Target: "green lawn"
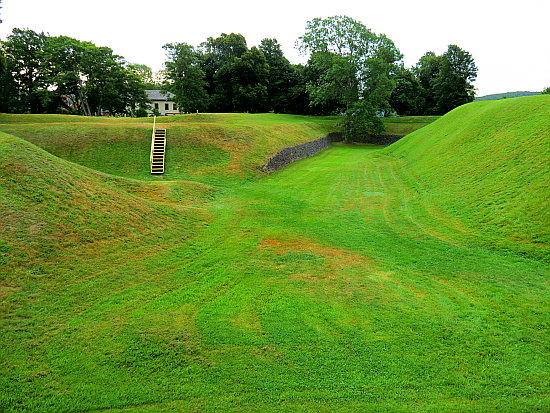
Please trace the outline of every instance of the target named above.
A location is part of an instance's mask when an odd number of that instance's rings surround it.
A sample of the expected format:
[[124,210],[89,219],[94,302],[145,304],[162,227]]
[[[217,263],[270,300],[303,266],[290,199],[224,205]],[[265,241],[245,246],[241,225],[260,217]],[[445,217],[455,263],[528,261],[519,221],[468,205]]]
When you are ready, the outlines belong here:
[[[483,220],[465,218],[452,191],[473,197],[464,186],[442,187],[450,178],[441,169],[427,167],[428,140],[443,140],[451,131],[443,118],[394,147],[340,144],[269,176],[251,172],[259,155],[238,158],[227,145],[224,156],[236,161],[218,169],[211,164],[181,174],[178,180],[146,181],[108,176],[57,158],[17,138],[0,133],[0,216],[4,217],[0,261],[1,278],[0,405],[7,412],[90,412],[265,411],[529,412],[550,410],[550,371],[548,329],[550,323],[548,245],[515,249],[504,230],[501,244],[486,234]],[[538,175],[532,179],[519,172],[508,179],[517,190],[523,178],[524,190],[538,195]],[[260,123],[256,126],[271,146],[285,126]],[[478,186],[475,193],[493,190],[500,180]],[[474,197],[480,216],[493,208]],[[505,227],[519,209],[505,213],[500,225]],[[464,117],[475,116],[475,106],[466,106]],[[248,126],[246,122],[234,133],[239,140]],[[489,155],[481,153],[466,160],[471,164]],[[183,137],[185,126],[173,120]],[[443,156],[434,149],[434,160]]]

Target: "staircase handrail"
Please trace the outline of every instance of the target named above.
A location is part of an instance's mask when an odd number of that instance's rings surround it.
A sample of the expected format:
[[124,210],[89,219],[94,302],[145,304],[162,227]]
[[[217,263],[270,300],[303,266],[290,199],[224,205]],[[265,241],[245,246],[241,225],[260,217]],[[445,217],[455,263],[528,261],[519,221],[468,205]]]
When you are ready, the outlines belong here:
[[155,138],[156,120],[156,116],[154,116],[154,120],[152,133],[151,142],[150,158],[150,162],[151,164],[153,160],[154,142]]

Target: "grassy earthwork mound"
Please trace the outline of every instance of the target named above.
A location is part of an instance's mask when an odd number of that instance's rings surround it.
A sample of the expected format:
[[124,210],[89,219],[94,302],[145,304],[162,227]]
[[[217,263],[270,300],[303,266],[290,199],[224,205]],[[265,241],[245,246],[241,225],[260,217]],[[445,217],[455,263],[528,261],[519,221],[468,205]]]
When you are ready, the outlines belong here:
[[210,114],[164,118],[157,121],[168,130],[167,175],[154,178],[147,173],[152,119],[93,119],[52,115],[0,115],[0,411],[75,412],[274,411],[525,412],[550,410],[549,313],[548,187],[550,96],[538,96],[465,105],[437,120],[417,118],[387,119],[388,134],[401,134],[423,127],[390,147],[336,144],[319,154],[267,176],[256,168],[282,147],[315,139],[334,130],[335,119],[280,115]]

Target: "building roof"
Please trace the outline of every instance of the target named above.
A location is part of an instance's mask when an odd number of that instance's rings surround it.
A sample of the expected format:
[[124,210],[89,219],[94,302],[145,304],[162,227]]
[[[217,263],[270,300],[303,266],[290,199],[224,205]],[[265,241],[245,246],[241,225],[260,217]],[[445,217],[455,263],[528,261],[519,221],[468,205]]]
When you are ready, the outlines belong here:
[[152,101],[162,101],[173,100],[174,94],[170,92],[166,92],[158,90],[145,90],[148,99]]

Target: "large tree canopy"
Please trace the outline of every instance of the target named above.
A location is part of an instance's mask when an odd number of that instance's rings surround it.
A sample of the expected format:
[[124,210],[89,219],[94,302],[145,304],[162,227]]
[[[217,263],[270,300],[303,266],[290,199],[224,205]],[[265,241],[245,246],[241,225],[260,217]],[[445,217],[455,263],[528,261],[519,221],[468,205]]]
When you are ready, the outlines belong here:
[[184,43],[178,43],[174,44],[167,44],[163,47],[166,50],[168,59],[165,63],[165,74],[167,81],[165,84],[165,89],[175,94],[175,101],[181,111],[185,112],[204,111],[208,106],[208,96],[206,91],[207,83],[205,79],[206,73],[200,65],[200,54],[195,51],[193,47]]
[[276,39],[266,39],[261,40],[259,48],[264,55],[266,62],[269,67],[267,83],[268,101],[267,100],[268,110],[278,113],[286,113],[296,111],[301,102],[307,99],[301,95],[301,91],[305,91],[305,84],[297,72],[299,69],[291,65],[284,55],[280,45]]
[[[320,74],[319,78],[309,84],[308,88],[313,106],[331,102],[337,111],[345,111],[344,134],[349,139],[357,130],[376,132],[381,131],[382,123],[373,119],[378,112],[389,110],[389,98],[395,85],[393,75],[399,67],[397,63],[403,57],[388,36],[375,34],[362,23],[346,16],[334,16],[324,19],[316,18],[307,23],[306,32],[299,40],[299,47],[302,52],[311,54],[310,63]],[[353,124],[353,128],[346,127]]]
[[412,115],[418,115],[424,111],[426,102],[425,95],[425,90],[419,80],[412,71],[401,66],[395,76],[396,86],[390,97],[390,102],[391,106],[398,114],[407,116]]
[[22,30],[17,28],[7,37],[7,41],[2,43],[8,68],[18,89],[16,110],[28,111],[32,113],[40,112],[47,104],[46,100],[47,92],[46,88],[47,84],[46,74],[49,67],[44,51],[47,37],[44,33],[37,33],[31,30]]
[[424,54],[416,65],[410,70],[402,68],[398,78],[398,87],[391,96],[391,103],[399,114],[432,115],[445,113],[463,104],[470,102],[474,99],[475,91],[473,84],[477,76],[477,68],[471,55],[455,45],[449,45],[446,52],[439,56],[430,51]]
[[[123,58],[114,54],[110,48],[97,46],[89,42],[84,42],[65,36],[53,37],[30,30],[14,29],[5,42],[1,42],[3,57],[8,73],[8,83],[15,84],[15,93],[11,89],[11,96],[4,94],[3,99],[10,98],[11,102],[7,111],[37,113],[67,111],[81,113],[85,115],[98,115],[105,111],[114,114],[133,114],[146,104],[144,86],[137,74],[129,68]],[[0,93],[7,94],[2,86]]]
[[477,78],[477,68],[471,55],[467,52],[455,45],[449,45],[447,51],[442,55],[440,71],[434,80],[433,85],[437,111],[441,114],[445,113],[463,104],[473,101],[475,94],[475,89],[472,83]]
[[[263,52],[256,47],[248,48],[245,38],[240,34],[233,33],[229,34],[222,33],[218,38],[209,37],[207,41],[201,44],[194,55],[192,63],[188,58],[186,63],[179,64],[187,68],[187,78],[191,82],[192,73],[194,73],[196,91],[192,95],[196,96],[200,88],[201,101],[208,101],[208,109],[217,112],[255,112],[267,110],[268,91],[267,86],[268,82],[269,68]],[[173,55],[167,63],[168,73],[173,72],[173,68],[176,61]],[[185,99],[181,95],[185,90],[172,88],[178,99]],[[192,85],[188,84],[187,90],[191,91]]]

